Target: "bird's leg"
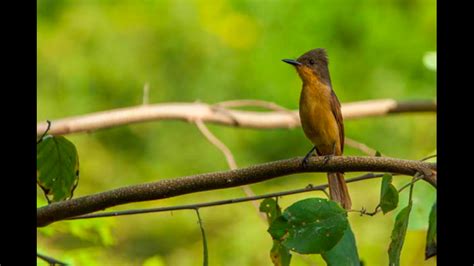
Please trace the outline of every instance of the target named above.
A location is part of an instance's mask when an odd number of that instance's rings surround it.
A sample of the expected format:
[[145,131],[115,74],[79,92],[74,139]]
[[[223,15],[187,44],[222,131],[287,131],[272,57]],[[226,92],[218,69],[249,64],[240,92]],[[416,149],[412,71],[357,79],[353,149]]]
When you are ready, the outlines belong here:
[[326,155],[325,154],[323,164],[325,164],[335,155],[336,149],[336,144],[335,142],[333,146],[333,150],[332,154]]
[[316,149],[316,148],[314,145],[313,147],[305,156],[302,162],[302,167],[305,168],[306,168],[306,165],[307,167],[309,157],[311,156]]

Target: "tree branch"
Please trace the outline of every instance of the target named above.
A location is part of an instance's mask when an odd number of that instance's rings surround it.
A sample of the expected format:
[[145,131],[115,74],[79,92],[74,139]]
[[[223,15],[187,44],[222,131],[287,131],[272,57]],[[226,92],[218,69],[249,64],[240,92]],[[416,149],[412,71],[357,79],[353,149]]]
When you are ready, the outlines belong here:
[[[324,190],[329,186],[327,183],[319,186],[308,185],[307,187],[300,189],[296,189],[272,193],[238,198],[217,201],[202,203],[182,205],[163,207],[142,209],[138,209],[108,212],[96,213],[68,218],[68,220],[84,219],[108,217],[115,217],[119,216],[140,214],[182,210],[187,210],[198,209],[208,207],[218,206],[258,200],[268,198],[272,198],[308,192],[315,191],[320,191],[324,193],[329,197]],[[377,174],[369,173],[358,177],[347,179],[346,182],[348,183],[381,177],[385,174]]]
[[[61,119],[53,121],[49,133],[53,135],[62,135],[81,132],[86,132],[123,125],[141,122],[160,120],[182,120],[192,122],[197,120],[224,125],[260,129],[285,128],[293,128],[300,125],[297,111],[277,111],[261,112],[227,109],[223,107],[230,104],[225,102],[223,104],[211,105],[203,103],[173,103],[151,104],[130,107],[111,110]],[[376,100],[348,103],[342,104],[342,113],[345,119],[351,119],[372,116],[379,116],[393,113],[410,112],[436,112],[436,102],[431,100],[419,101],[398,101],[391,99]],[[41,135],[47,128],[47,122],[39,122],[37,126],[37,136]],[[230,107],[236,104],[231,102]]]
[[436,187],[436,177],[432,174],[436,167],[436,163],[429,163],[416,161],[396,159],[387,157],[376,157],[334,156],[325,164],[324,158],[318,157],[310,158],[308,166],[304,169],[301,165],[302,157],[271,162],[233,170],[193,175],[179,178],[159,180],[155,182],[125,187],[55,203],[37,209],[37,226],[41,227],[60,220],[101,210],[118,205],[134,202],[145,201],[167,198],[196,192],[213,190],[233,187],[260,182],[270,179],[297,173],[310,172],[353,172],[360,171],[396,173],[413,176],[417,173],[422,173],[424,180]]
[[37,253],[37,257],[43,260],[53,266],[58,265],[67,265],[67,264],[51,257]]

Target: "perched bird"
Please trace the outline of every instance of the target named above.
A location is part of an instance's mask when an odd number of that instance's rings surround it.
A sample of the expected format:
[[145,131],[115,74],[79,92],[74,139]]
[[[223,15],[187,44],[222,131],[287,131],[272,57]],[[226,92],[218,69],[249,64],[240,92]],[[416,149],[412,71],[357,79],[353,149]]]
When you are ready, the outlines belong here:
[[[325,156],[325,163],[334,155],[342,155],[344,146],[344,131],[343,118],[341,112],[341,105],[332,87],[328,66],[328,59],[325,49],[317,48],[307,52],[295,60],[291,59],[283,59],[283,61],[294,66],[300,77],[303,83],[300,98],[299,110],[300,118],[303,130],[307,138],[312,142],[314,146],[308,153],[303,160],[303,167],[306,167],[308,159],[315,150],[319,156]],[[331,200],[338,202],[346,209],[351,209],[351,201],[350,197],[343,173],[327,173]]]

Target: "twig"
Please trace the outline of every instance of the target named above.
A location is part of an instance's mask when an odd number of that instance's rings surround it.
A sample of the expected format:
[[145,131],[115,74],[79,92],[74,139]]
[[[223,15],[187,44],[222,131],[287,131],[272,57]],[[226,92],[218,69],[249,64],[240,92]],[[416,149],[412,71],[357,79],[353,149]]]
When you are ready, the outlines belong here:
[[275,103],[267,101],[259,100],[247,99],[243,99],[245,100],[233,100],[220,102],[214,105],[213,106],[213,107],[226,108],[245,107],[243,106],[259,107],[274,111],[286,113],[292,116],[297,124],[298,122],[299,124],[299,115],[297,112],[293,111]]
[[409,206],[413,205],[412,204],[412,199],[414,184],[417,180],[417,179],[421,179],[423,175],[418,172],[419,173],[416,173],[413,177],[412,181],[410,182],[409,199]]
[[291,112],[292,111],[275,103],[261,100],[247,99],[243,99],[241,100],[233,100],[220,102],[213,105],[213,106],[217,106],[225,108],[231,108],[248,106],[253,107],[260,107],[271,110],[278,111],[286,112],[290,111]]
[[425,161],[435,157],[437,157],[437,155],[435,154],[428,156],[420,160],[421,161]]
[[198,128],[203,135],[205,136],[208,141],[219,149],[224,155],[228,164],[228,165],[231,170],[236,169],[237,169],[237,165],[230,149],[222,142],[212,133],[209,130],[201,120],[199,120],[195,121],[195,123]]
[[[320,157],[313,157],[309,159],[307,167],[303,168],[301,163],[302,157],[276,161],[228,171],[200,174],[177,178],[160,180],[155,182],[129,186],[69,200],[53,203],[37,209],[37,226],[41,227],[60,220],[93,212],[115,206],[128,203],[161,199],[192,193],[240,186],[259,182],[296,173],[311,172],[358,172],[362,171],[398,173],[412,176],[418,172],[428,171],[430,169],[436,169],[436,163],[431,163],[382,157],[334,156],[328,162]],[[423,179],[436,187],[436,177],[432,175],[426,175]]]
[[203,266],[207,266],[208,264],[208,252],[207,241],[205,231],[203,225],[202,220],[200,216],[199,209],[195,207],[195,211],[197,215],[200,228],[202,236],[203,246]]
[[65,263],[51,257],[43,255],[39,253],[37,253],[37,257],[45,261],[51,265],[51,266],[60,265],[69,265]]
[[[196,125],[200,131],[206,138],[209,142],[218,148],[224,155],[228,164],[229,168],[233,170],[238,168],[233,155],[229,148],[213,134],[201,120],[196,120]],[[241,187],[246,196],[256,196],[252,189],[247,185],[241,186]],[[252,203],[258,214],[260,214],[259,209],[259,205],[257,201],[252,201]],[[259,215],[265,220],[266,219],[264,215]]]
[[413,177],[415,178],[411,179],[413,180],[403,186],[398,190],[398,193],[402,192],[404,190],[408,187],[409,187],[413,184],[421,179],[422,178]]
[[344,141],[345,145],[358,149],[363,152],[367,155],[371,156],[375,156],[375,155],[377,151],[369,147],[365,144],[349,138],[347,137],[346,136]]
[[44,132],[37,142],[36,144],[37,144],[41,143],[43,139],[47,133],[50,129],[51,125],[51,121],[47,120],[46,119],[47,126],[46,130]]
[[[369,216],[373,216],[380,212],[380,204],[378,204],[375,208],[373,212],[369,212],[364,208],[363,208],[360,210],[350,210],[347,212],[355,212],[360,213],[361,216],[365,215]],[[381,176],[383,176],[382,174]]]
[[[308,192],[317,191],[325,192],[325,189],[329,186],[327,184],[317,186],[309,185],[301,189],[296,189],[260,195],[255,196],[238,198],[204,203],[193,204],[164,207],[141,209],[96,213],[85,215],[68,218],[68,220],[84,219],[104,217],[114,217],[119,216],[161,212],[183,210],[192,210],[192,209],[209,207],[232,204],[269,198],[276,198],[284,196]],[[346,182],[349,183],[365,180],[382,177],[384,174],[376,174],[370,173],[358,177],[347,179]]]
[[[81,132],[90,132],[101,129],[148,121],[169,120],[193,121],[200,120],[204,122],[215,123],[223,125],[260,129],[291,128],[300,126],[300,120],[294,118],[298,116],[298,111],[284,112],[279,111],[261,112],[225,109],[225,112],[220,111],[208,104],[195,102],[197,103],[169,103],[142,105],[105,111],[55,120],[50,129],[50,134],[55,135],[62,135]],[[398,101],[390,99],[383,99],[360,102],[346,103],[342,105],[342,112],[344,119],[352,119],[373,116],[378,116],[395,113],[408,112],[436,112],[436,102],[431,100],[425,101]],[[48,125],[44,122],[37,123],[37,135],[41,135],[45,130]]]

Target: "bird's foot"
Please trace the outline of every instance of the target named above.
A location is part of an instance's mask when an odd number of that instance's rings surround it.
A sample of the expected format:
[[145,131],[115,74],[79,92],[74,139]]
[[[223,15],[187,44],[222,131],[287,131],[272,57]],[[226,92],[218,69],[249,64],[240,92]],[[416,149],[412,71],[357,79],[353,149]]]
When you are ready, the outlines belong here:
[[302,161],[302,168],[307,168],[308,164],[309,157],[311,157],[312,156],[314,151],[315,151],[316,147],[313,147],[305,156]]
[[324,158],[323,164],[327,164],[328,162],[334,155],[330,154],[332,155],[325,155]]
[[307,155],[302,161],[302,162],[301,164],[302,168],[307,168],[308,164],[308,160],[309,158]]

